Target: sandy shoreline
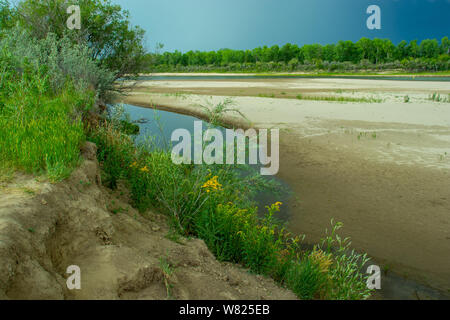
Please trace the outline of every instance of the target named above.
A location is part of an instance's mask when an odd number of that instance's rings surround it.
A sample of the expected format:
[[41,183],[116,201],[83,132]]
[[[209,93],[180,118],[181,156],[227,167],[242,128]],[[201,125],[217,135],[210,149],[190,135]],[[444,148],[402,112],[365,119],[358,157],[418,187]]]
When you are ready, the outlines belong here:
[[[243,112],[255,127],[276,127],[281,129],[280,177],[289,183],[299,200],[290,202],[291,213],[290,227],[294,232],[306,234],[308,239],[315,241],[322,237],[332,218],[345,224],[344,235],[351,236],[356,249],[365,251],[405,277],[409,277],[445,290],[450,288],[450,171],[450,104],[430,102],[427,97],[434,92],[450,93],[450,84],[435,82],[417,82],[335,79],[311,82],[303,79],[283,81],[255,81],[261,90],[287,90],[295,85],[297,91],[314,89],[334,94],[368,95],[374,88],[384,103],[340,103],[286,99],[250,97],[244,96],[249,89],[248,80],[237,83],[230,81],[210,81],[202,84],[179,81],[159,81],[155,83],[140,83],[124,101],[131,104],[148,107],[153,104],[168,110],[202,116],[199,105],[215,104],[232,95],[236,107]],[[236,115],[228,115],[228,122],[239,121],[244,124]],[[404,95],[411,96],[411,103],[401,102]],[[209,94],[214,91],[231,93],[223,96]]]

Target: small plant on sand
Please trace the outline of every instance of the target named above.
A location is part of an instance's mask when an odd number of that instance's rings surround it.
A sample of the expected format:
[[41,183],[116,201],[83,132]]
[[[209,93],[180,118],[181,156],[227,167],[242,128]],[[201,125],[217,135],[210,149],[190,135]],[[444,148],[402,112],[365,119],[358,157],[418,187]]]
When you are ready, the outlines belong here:
[[327,288],[326,296],[330,299],[365,299],[370,297],[372,290],[368,289],[366,284],[367,278],[362,269],[365,264],[370,260],[366,254],[360,254],[350,249],[351,243],[350,238],[342,238],[338,235],[338,231],[343,227],[342,223],[335,223],[331,221],[331,233],[326,232],[326,236],[322,241],[320,248],[324,252],[333,256],[333,263],[330,268],[329,273],[331,282],[331,286]]
[[275,94],[269,94],[261,93],[263,94],[258,94],[258,97],[267,98],[275,98]]
[[429,96],[429,100],[437,102],[440,102],[441,101],[441,97],[440,94],[439,94],[435,92],[434,94],[433,92],[433,94]]
[[438,102],[450,102],[450,94],[447,96],[449,97],[441,96],[441,94],[436,92],[431,95],[430,95],[428,99],[431,101]]
[[170,283],[172,274],[174,273],[174,269],[173,268],[168,261],[166,257],[160,257],[159,262],[162,273],[163,274],[164,282],[166,289],[167,299],[173,299],[171,291],[173,287]]
[[209,123],[213,126],[218,126],[223,125],[222,120],[226,113],[235,113],[242,117],[242,118],[248,122],[250,122],[242,112],[238,108],[233,108],[234,102],[231,98],[227,98],[223,101],[215,104],[211,101],[207,101],[206,104],[198,105],[201,109],[203,109],[206,114]]
[[335,102],[347,102],[368,103],[381,103],[383,99],[376,98],[370,97],[372,98],[360,97],[362,98],[357,98],[341,96],[335,97],[337,96],[310,96],[299,94],[298,96],[297,94],[297,99],[302,100],[322,101]]

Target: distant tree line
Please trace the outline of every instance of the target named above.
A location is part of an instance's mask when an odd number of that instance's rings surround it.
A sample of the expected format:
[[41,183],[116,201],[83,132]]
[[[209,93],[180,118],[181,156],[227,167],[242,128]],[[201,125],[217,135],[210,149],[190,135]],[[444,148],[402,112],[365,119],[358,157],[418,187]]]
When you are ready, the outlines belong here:
[[363,38],[356,42],[348,41],[340,41],[336,44],[321,45],[317,44],[305,45],[301,47],[297,45],[288,43],[281,47],[277,45],[270,47],[259,47],[252,50],[238,50],[224,49],[206,52],[200,51],[191,51],[184,53],[179,51],[160,53],[149,53],[145,58],[147,71],[244,71],[253,72],[276,71],[304,71],[320,69],[330,71],[375,70],[402,69],[416,71],[448,71],[450,66],[449,58],[450,42],[447,36],[440,41],[433,39],[427,39],[420,42],[414,40],[410,42],[402,41],[396,45],[388,39],[373,39]]

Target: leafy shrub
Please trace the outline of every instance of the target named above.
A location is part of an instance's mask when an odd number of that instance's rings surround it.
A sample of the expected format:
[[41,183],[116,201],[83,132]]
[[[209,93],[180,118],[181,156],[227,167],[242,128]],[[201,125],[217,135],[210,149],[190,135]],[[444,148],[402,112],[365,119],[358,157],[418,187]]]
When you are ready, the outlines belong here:
[[0,42],[0,50],[7,50],[11,61],[16,67],[16,72],[20,72],[22,63],[25,61],[37,68],[45,68],[49,85],[56,92],[61,92],[67,85],[67,83],[72,83],[77,91],[84,91],[89,89],[93,89],[97,90],[98,96],[105,100],[109,100],[111,92],[113,88],[114,77],[113,73],[99,66],[91,57],[91,51],[86,45],[80,44],[73,44],[67,36],[59,39],[55,35],[50,33],[47,37],[41,40],[36,40],[25,30],[16,27],[9,30]]
[[30,32],[35,39],[45,39],[51,34],[55,34],[57,40],[70,38],[75,47],[88,47],[92,49],[87,60],[95,62],[114,73],[113,80],[129,75],[140,73],[144,54],[144,39],[145,31],[138,26],[132,26],[129,12],[123,9],[118,5],[109,0],[76,0],[71,3],[80,5],[82,25],[80,30],[68,30],[66,26],[67,15],[64,14],[68,5],[68,0],[21,0],[17,5],[15,10],[19,25]]

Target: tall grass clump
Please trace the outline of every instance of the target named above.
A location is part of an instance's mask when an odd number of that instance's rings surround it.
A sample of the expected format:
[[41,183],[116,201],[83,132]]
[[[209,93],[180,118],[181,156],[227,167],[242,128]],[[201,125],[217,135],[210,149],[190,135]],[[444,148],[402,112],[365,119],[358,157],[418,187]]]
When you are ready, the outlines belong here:
[[[270,184],[247,166],[173,164],[170,150],[144,145],[135,146],[133,138],[120,131],[120,119],[111,118],[99,128],[90,133],[89,138],[99,146],[98,157],[103,169],[106,183],[114,186],[120,180],[129,187],[134,206],[140,210],[155,209],[167,215],[172,228],[181,235],[198,237],[204,240],[208,247],[220,261],[227,261],[241,264],[253,272],[271,277],[294,292],[300,299],[366,299],[371,295],[366,286],[367,277],[363,272],[362,267],[367,261],[367,257],[349,250],[350,243],[348,239],[343,240],[336,234],[342,224],[333,224],[331,233],[326,235],[322,243],[308,249],[302,242],[302,238],[291,235],[276,217],[283,203],[277,202],[260,211],[252,200],[259,191],[266,190],[279,191],[279,186]],[[213,122],[221,122],[217,117],[212,117]],[[224,109],[222,104],[218,109]]]
[[431,95],[429,95],[428,100],[436,102],[450,102],[450,93],[446,98],[445,96],[440,94],[436,92],[435,92]]
[[297,94],[297,99],[302,100],[324,101],[333,102],[346,102],[365,103],[381,103],[382,99],[371,97],[370,98],[362,97],[358,98],[341,96],[311,96],[299,94],[298,96]]

